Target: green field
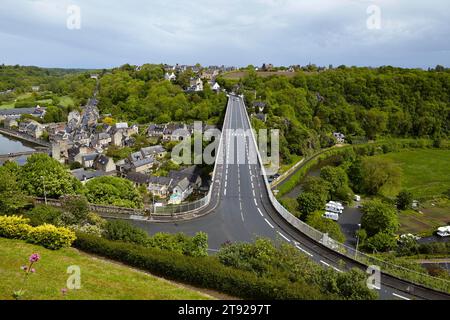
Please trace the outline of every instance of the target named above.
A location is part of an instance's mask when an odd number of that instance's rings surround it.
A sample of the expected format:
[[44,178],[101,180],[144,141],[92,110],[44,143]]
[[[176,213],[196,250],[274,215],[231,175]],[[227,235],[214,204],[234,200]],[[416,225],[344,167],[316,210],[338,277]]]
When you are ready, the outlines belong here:
[[[189,300],[212,299],[209,296],[153,276],[146,273],[82,253],[75,249],[71,248],[58,251],[51,251],[38,246],[27,244],[22,241],[10,240],[0,238],[0,300],[7,300],[12,299],[12,292],[21,289],[24,273],[19,267],[26,264],[30,255],[34,253],[40,254],[41,260],[35,265],[36,273],[31,275],[24,286],[26,293],[23,299],[30,300],[60,300],[64,299],[73,300],[174,300],[185,299]],[[75,265],[81,268],[81,290],[70,290],[64,297],[60,290],[66,287],[66,282],[69,276],[66,272],[68,267]]]
[[437,230],[437,228],[450,224],[450,200],[441,200],[437,201],[428,201],[422,204],[423,208],[418,212],[412,210],[404,211],[399,214],[400,226],[399,234],[404,234],[409,233],[416,234],[425,233],[426,236]]
[[[60,105],[66,107],[70,106],[74,106],[74,102],[72,98],[68,96],[63,96],[58,98],[60,98]],[[15,107],[15,101],[13,100],[11,101],[5,102],[0,105],[0,109],[11,109]],[[32,94],[30,93],[26,93],[19,95],[15,100],[19,101],[22,100],[30,98]],[[42,99],[35,102],[38,104],[51,104],[53,100],[49,99]]]
[[398,193],[400,189],[405,189],[413,193],[414,197],[418,199],[425,199],[440,195],[444,192],[450,189],[450,150],[420,149],[421,150],[406,151],[382,155],[376,157],[392,160],[402,168],[402,175],[401,186],[397,188],[383,190],[384,195],[390,197],[395,197]]

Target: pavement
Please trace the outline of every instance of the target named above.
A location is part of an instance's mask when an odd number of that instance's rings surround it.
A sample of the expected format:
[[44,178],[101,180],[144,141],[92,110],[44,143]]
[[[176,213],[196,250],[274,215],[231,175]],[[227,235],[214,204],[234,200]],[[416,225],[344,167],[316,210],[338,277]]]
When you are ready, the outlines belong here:
[[[226,242],[252,242],[258,237],[263,237],[278,241],[288,242],[319,264],[326,268],[331,268],[339,272],[354,267],[366,270],[365,266],[314,241],[296,229],[277,213],[270,202],[259,163],[250,161],[256,156],[256,147],[252,139],[246,135],[244,131],[251,129],[245,106],[241,98],[230,96],[224,123],[222,144],[218,155],[219,163],[216,169],[216,176],[212,186],[213,190],[210,204],[205,208],[202,216],[196,219],[188,221],[168,223],[150,223],[146,221],[133,221],[132,223],[152,234],[158,232],[194,234],[201,231],[208,234],[210,251],[215,252]],[[387,275],[382,274],[381,279],[382,283],[378,289],[381,299],[411,300],[416,299],[450,299],[450,296],[433,291]]]

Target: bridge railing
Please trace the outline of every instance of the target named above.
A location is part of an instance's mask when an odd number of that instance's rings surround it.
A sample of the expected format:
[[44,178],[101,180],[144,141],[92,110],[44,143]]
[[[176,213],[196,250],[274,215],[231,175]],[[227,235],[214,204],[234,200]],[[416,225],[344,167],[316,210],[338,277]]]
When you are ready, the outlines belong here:
[[[367,266],[377,266],[385,273],[405,280],[411,283],[434,288],[446,292],[450,292],[450,281],[413,270],[388,262],[366,254],[351,247],[332,239],[328,235],[317,230],[307,224],[296,217],[285,208],[276,198],[272,191],[258,147],[256,140],[254,131],[252,129],[252,139],[257,152],[258,159],[269,199],[275,209],[284,219],[298,230],[313,240],[325,246],[330,249],[351,259],[359,262]],[[245,112],[247,120],[251,128],[251,123],[247,112]]]

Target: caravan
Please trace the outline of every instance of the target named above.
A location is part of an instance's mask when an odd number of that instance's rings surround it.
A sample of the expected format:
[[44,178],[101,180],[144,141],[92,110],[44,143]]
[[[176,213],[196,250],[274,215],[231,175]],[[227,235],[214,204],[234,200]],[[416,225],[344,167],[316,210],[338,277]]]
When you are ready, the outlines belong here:
[[325,218],[330,219],[337,222],[339,219],[339,215],[338,213],[330,212],[324,212],[326,213],[322,216]]
[[331,201],[327,203],[326,206],[325,210],[328,212],[330,212],[338,214],[342,214],[344,209],[344,208],[342,205],[342,204],[335,202]]
[[450,237],[450,226],[446,226],[448,227],[442,227],[438,229],[437,235],[439,235],[441,237]]

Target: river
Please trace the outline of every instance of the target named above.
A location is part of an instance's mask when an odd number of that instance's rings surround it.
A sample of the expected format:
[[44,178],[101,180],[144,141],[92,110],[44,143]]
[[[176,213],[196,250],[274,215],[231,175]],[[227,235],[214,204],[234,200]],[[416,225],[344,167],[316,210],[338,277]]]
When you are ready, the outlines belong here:
[[[15,140],[9,137],[0,134],[0,154],[3,155],[11,153],[16,153],[21,152],[30,151],[34,150],[32,145],[18,140]],[[23,165],[26,161],[27,157],[21,157],[16,160],[17,164]],[[4,160],[0,160],[0,164],[3,164]]]

